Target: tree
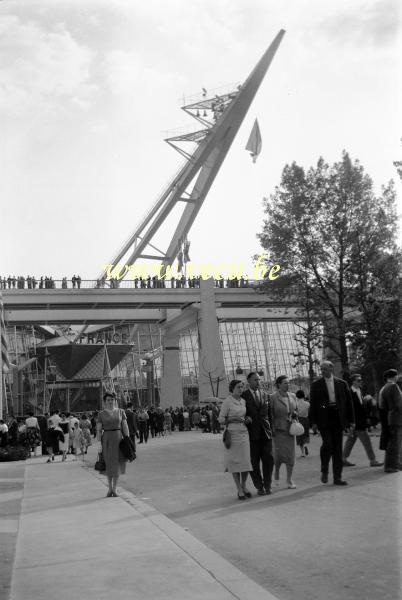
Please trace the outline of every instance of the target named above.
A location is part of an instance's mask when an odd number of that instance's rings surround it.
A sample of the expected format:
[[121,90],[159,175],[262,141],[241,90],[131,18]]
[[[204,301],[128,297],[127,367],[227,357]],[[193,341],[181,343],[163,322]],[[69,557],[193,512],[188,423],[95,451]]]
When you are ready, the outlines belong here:
[[326,334],[326,343],[339,358],[344,376],[349,373],[348,345],[353,340],[357,343],[356,322],[363,337],[368,329],[368,306],[368,296],[384,275],[377,267],[385,257],[394,256],[397,249],[395,241],[396,230],[395,191],[391,181],[378,198],[374,195],[372,181],[358,161],[352,162],[348,154],[343,152],[341,160],[330,167],[321,157],[315,166],[306,171],[295,163],[284,167],[280,184],[270,198],[264,201],[267,218],[264,222],[262,233],[258,235],[262,246],[275,260],[292,280],[301,294],[302,302],[308,297],[311,314],[320,319],[324,326]]

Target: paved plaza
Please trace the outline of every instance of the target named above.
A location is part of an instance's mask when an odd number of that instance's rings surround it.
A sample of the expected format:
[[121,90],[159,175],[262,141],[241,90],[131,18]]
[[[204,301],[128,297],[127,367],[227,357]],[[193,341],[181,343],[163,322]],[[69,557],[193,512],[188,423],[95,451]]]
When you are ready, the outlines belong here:
[[[319,483],[319,439],[313,437],[308,458],[298,458],[294,474],[297,490],[287,490],[283,483],[269,497],[255,497],[242,503],[237,500],[231,475],[222,473],[222,445],[220,436],[198,432],[177,432],[168,437],[155,439],[138,447],[138,457],[120,480],[120,498],[106,499],[105,478],[92,469],[96,451],[91,448],[85,465],[70,459],[64,464],[46,464],[43,456],[20,463],[1,463],[0,525],[2,541],[1,600],[61,599],[84,593],[87,600],[108,598],[112,590],[114,598],[259,599],[372,599],[393,600],[401,595],[399,574],[401,551],[400,511],[401,475],[386,475],[381,468],[370,468],[361,446],[357,443],[351,457],[357,466],[343,470],[350,486],[341,488]],[[374,447],[378,447],[378,438],[373,438]]]

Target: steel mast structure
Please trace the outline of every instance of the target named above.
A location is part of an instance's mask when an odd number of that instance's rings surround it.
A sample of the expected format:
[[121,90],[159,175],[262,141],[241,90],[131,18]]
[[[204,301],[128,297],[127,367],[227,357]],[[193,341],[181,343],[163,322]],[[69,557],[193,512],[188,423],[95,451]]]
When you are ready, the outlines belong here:
[[[159,261],[162,265],[161,274],[165,272],[167,266],[171,266],[177,256],[237,133],[245,116],[285,34],[285,30],[280,30],[243,85],[230,92],[208,98],[206,89],[198,101],[182,106],[183,110],[200,122],[203,128],[194,132],[174,135],[164,140],[173,147],[187,160],[145,216],[128,240],[113,258],[109,264],[116,266],[124,259],[124,264],[131,265],[138,259],[150,259]],[[167,249],[161,250],[155,246],[155,236],[173,209],[179,202],[184,203],[184,209],[173,233]],[[189,142],[196,143],[196,148],[192,154],[181,146]],[[105,272],[99,278],[105,280]]]

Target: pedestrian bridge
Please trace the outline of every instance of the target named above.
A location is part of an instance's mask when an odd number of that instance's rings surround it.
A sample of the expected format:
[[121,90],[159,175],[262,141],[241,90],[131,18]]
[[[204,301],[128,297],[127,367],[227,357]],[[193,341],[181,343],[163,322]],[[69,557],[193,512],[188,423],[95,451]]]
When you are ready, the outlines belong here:
[[213,287],[213,281],[201,282],[201,287],[187,288],[135,288],[133,282],[120,282],[125,285],[115,289],[105,288],[95,288],[95,282],[84,281],[80,289],[12,289],[2,290],[5,313],[5,319],[8,325],[99,324],[117,324],[146,322],[163,324],[178,316],[182,318],[189,314],[194,321],[194,313],[201,305],[201,288],[208,284],[213,294],[218,321],[253,321],[298,320],[302,318],[295,298],[286,298],[280,299],[260,291],[257,286],[259,282],[248,282],[247,287]]

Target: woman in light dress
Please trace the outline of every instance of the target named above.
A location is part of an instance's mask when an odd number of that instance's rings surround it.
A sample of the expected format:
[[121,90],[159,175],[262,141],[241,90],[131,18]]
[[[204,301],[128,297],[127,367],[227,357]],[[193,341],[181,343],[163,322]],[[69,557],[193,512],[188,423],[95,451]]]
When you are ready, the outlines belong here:
[[273,422],[275,451],[274,451],[275,481],[276,485],[279,485],[279,476],[280,468],[283,463],[286,465],[287,477],[287,486],[290,490],[297,488],[292,479],[293,470],[295,462],[295,436],[290,435],[289,430],[293,418],[297,417],[297,404],[295,395],[287,390],[289,387],[288,378],[284,375],[277,378],[275,383],[278,391],[271,395]]
[[98,414],[97,431],[98,452],[102,452],[106,467],[106,473],[109,489],[106,497],[117,497],[118,495],[116,491],[119,475],[125,473],[126,466],[126,462],[120,451],[119,446],[122,436],[129,437],[129,431],[125,412],[116,406],[115,394],[107,391],[104,395],[104,409]]
[[251,418],[246,416],[246,406],[245,401],[241,396],[244,386],[243,382],[239,380],[232,380],[229,385],[229,389],[230,395],[223,401],[219,416],[219,422],[224,425],[227,425],[231,436],[231,446],[227,449],[224,445],[224,462],[225,472],[231,472],[236,486],[239,500],[244,500],[252,495],[246,487],[246,483],[249,473],[252,469],[250,458],[250,451],[249,436],[246,424],[251,423]]
[[307,443],[308,445],[310,441],[309,428],[310,430],[309,417],[308,419],[310,404],[307,400],[305,394],[303,390],[298,390],[296,393],[297,408],[299,421],[304,428],[304,433],[296,438],[296,442],[300,449],[301,457],[307,457],[309,453]]
[[70,439],[72,431],[70,419],[67,418],[66,414],[63,413],[60,415],[61,419],[58,426],[62,431],[64,435],[64,442],[59,443],[59,449],[62,453],[62,462],[66,461],[67,455],[70,445],[71,440]]

